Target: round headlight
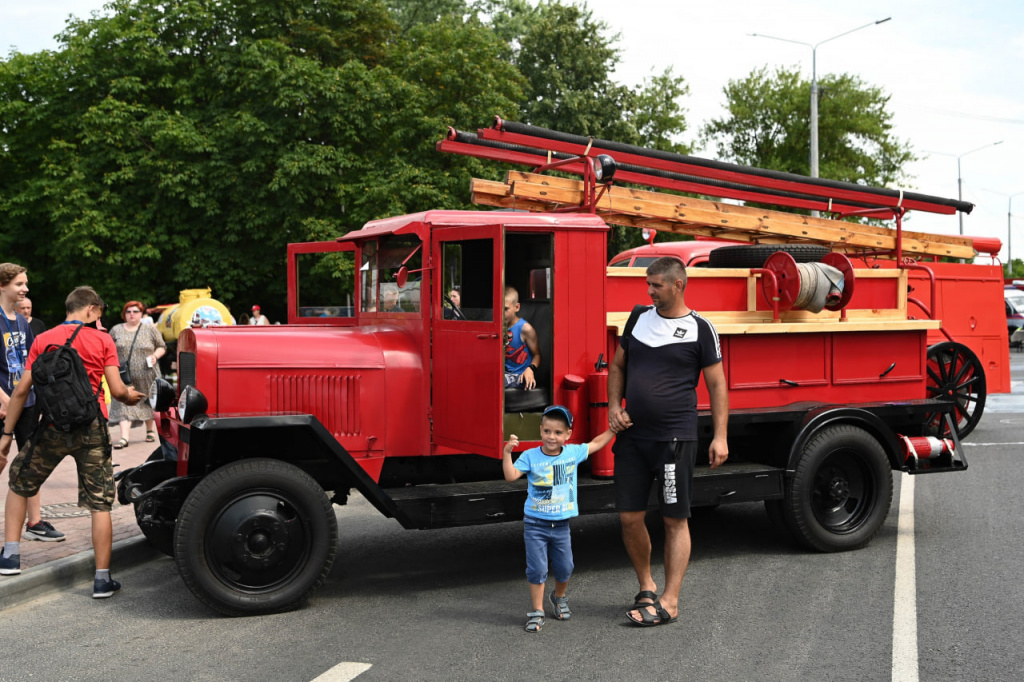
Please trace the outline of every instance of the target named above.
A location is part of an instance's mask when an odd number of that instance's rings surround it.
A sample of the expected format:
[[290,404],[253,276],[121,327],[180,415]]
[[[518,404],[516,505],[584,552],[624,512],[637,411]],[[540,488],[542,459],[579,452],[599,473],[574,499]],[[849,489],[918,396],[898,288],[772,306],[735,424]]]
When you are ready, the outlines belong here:
[[149,396],[149,403],[152,409],[156,412],[165,412],[170,406],[174,404],[175,392],[173,385],[169,382],[162,378],[158,378],[150,385]]
[[607,182],[611,180],[616,170],[616,163],[610,155],[602,154],[593,159],[593,165],[597,182]]
[[178,407],[179,416],[183,422],[188,423],[192,421],[195,417],[203,413],[207,410],[208,404],[207,400],[200,391],[193,386],[189,385],[182,390],[179,398]]

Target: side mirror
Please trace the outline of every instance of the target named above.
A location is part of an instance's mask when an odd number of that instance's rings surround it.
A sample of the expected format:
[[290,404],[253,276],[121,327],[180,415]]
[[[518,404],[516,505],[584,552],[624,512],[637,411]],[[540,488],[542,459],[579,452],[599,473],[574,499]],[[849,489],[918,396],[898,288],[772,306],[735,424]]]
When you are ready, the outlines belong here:
[[409,272],[406,266],[402,265],[399,269],[396,276],[396,283],[400,289],[405,287],[408,281]]

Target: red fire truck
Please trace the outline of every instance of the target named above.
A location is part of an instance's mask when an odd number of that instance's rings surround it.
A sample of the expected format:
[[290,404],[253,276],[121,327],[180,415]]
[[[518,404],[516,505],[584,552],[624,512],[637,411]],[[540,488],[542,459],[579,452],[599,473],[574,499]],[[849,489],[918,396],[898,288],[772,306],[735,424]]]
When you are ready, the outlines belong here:
[[[200,600],[226,615],[284,610],[302,602],[328,575],[337,551],[338,529],[334,508],[358,492],[383,514],[414,530],[521,520],[525,485],[504,482],[500,461],[504,441],[515,432],[523,449],[538,445],[540,413],[549,403],[565,404],[576,416],[572,440],[584,443],[607,427],[607,366],[631,307],[648,302],[643,268],[606,268],[607,218],[595,209],[616,164],[580,153],[559,168],[584,175],[582,191],[591,200],[568,211],[431,211],[370,222],[336,241],[289,246],[289,324],[276,327],[217,327],[183,330],[178,341],[178,388],[159,381],[151,401],[161,415],[162,446],[149,461],[119,478],[120,501],[133,504],[143,534],[174,559],[186,584]],[[698,465],[693,504],[703,506],[763,500],[772,520],[812,550],[839,551],[861,547],[873,538],[890,510],[894,471],[910,475],[962,471],[968,467],[960,442],[981,416],[987,384],[1005,390],[1007,367],[994,351],[984,363],[968,344],[953,339],[929,344],[944,324],[930,314],[942,299],[944,280],[925,277],[920,300],[910,292],[912,263],[902,258],[889,267],[854,266],[841,249],[832,250],[802,243],[738,246],[717,267],[691,268],[686,302],[717,324],[730,392],[729,462],[714,470]],[[535,390],[504,390],[502,306],[505,286],[519,289],[523,316],[537,329],[542,360]],[[978,326],[988,325],[989,297],[1004,358],[1008,347],[1000,310],[1002,283],[999,266],[950,263],[971,305]],[[609,448],[594,455],[579,477],[579,505],[583,514],[613,511],[613,464]],[[832,278],[820,312],[809,312],[799,286],[822,258]],[[711,440],[707,391],[699,388],[701,439]],[[574,180],[552,177],[546,191]]]

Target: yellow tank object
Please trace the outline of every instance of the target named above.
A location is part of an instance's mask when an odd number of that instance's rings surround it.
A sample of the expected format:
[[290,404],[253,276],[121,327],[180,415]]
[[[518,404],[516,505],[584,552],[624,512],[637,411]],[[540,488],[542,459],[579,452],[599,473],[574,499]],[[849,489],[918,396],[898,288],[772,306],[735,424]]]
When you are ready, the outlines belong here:
[[203,326],[218,325],[233,325],[232,318],[226,306],[211,297],[211,292],[210,288],[181,290],[179,296],[179,303],[165,310],[159,317],[156,323],[163,337],[166,342],[176,341],[181,331],[191,325],[194,318]]

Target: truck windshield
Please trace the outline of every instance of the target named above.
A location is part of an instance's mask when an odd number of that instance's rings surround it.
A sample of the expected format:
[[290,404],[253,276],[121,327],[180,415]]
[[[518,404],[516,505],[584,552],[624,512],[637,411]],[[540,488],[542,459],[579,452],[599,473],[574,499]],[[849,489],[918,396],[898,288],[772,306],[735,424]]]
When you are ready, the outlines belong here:
[[[414,235],[390,235],[373,241],[365,242],[362,247],[361,283],[362,293],[362,311],[398,314],[419,312],[420,308],[420,292],[422,276],[422,256],[421,241]],[[404,286],[398,285],[398,271],[404,266],[409,274]]]

